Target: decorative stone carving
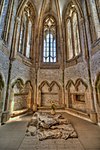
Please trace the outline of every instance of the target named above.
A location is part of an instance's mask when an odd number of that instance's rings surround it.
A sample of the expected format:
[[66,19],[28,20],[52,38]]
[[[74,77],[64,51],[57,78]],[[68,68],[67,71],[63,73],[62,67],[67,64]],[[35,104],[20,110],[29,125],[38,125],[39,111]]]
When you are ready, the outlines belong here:
[[50,107],[51,106],[51,102],[52,100],[54,104],[55,103],[56,106],[60,106],[61,102],[61,96],[62,96],[61,92],[61,88],[59,84],[57,82],[53,81],[50,83],[48,81],[44,81],[40,84],[39,88],[40,94],[41,98],[40,96],[41,105],[43,106]]
[[21,79],[17,79],[12,86],[12,93],[14,93],[10,95],[12,95],[11,99],[13,100],[11,105],[12,105],[14,106],[11,106],[12,112],[14,111],[18,111],[24,109],[30,109],[31,107],[32,93],[32,87],[30,81],[28,81],[24,84],[23,80]]
[[71,108],[75,109],[79,111],[86,112],[86,104],[87,90],[88,86],[87,85],[83,80],[79,78],[80,79],[77,79],[75,83],[71,80],[69,80],[66,86],[66,88],[68,92],[69,106]]

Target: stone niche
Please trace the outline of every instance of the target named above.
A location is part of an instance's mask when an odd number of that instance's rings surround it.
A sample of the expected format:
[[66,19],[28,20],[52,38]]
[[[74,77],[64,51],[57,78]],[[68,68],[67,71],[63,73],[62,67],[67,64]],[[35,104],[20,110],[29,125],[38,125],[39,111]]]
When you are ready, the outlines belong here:
[[39,96],[40,106],[45,107],[51,107],[51,103],[53,102],[58,108],[61,104],[61,100],[62,94],[61,93],[61,89],[60,85],[56,82],[54,81],[50,83],[49,83],[46,81],[44,81],[44,83],[43,81],[39,87]]
[[16,111],[19,111],[25,109],[29,109],[31,108],[32,98],[32,88],[31,83],[32,82],[28,81],[24,84],[23,80],[21,79],[17,79],[13,85],[12,86],[11,96],[12,102],[11,100],[11,104],[10,108],[11,106],[11,111],[12,113]]
[[1,75],[0,76],[0,113],[2,111],[3,101],[2,100],[3,94],[4,82]]
[[69,80],[66,87],[67,87],[68,99],[68,107],[71,108],[72,108],[79,111],[86,112],[86,104],[87,90],[87,86],[83,80],[82,79],[78,79],[78,81],[77,79],[74,85],[74,82],[71,80]]

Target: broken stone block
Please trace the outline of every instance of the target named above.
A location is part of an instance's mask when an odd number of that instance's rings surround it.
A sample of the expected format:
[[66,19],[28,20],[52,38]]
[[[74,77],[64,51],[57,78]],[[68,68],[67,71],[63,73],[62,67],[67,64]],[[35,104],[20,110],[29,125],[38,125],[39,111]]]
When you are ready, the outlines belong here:
[[26,134],[30,135],[31,134],[33,136],[37,134],[39,139],[39,140],[50,139],[59,139],[57,138],[65,139],[65,140],[69,138],[76,138],[77,136],[77,134],[74,129],[71,123],[69,123],[69,121],[60,114],[54,115],[49,114],[45,113],[40,113],[36,112],[33,116],[30,123],[29,124],[28,132],[30,132]]
[[38,121],[36,117],[32,117],[31,121],[30,122],[30,126],[34,126],[37,127]]
[[61,138],[62,134],[59,130],[55,129],[56,130],[52,130],[48,129],[50,130],[45,130],[41,132],[42,131],[38,130],[38,134],[39,140],[50,139],[56,139]]
[[36,134],[36,127],[34,126],[29,126],[28,131],[29,132],[30,132],[32,136]]

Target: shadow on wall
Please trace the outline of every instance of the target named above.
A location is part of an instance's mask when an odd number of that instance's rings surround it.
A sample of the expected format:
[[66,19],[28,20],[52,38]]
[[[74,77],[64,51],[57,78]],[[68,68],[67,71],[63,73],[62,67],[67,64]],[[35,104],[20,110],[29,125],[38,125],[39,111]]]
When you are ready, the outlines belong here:
[[4,83],[1,73],[0,75],[0,113],[2,111],[3,103],[3,95]]

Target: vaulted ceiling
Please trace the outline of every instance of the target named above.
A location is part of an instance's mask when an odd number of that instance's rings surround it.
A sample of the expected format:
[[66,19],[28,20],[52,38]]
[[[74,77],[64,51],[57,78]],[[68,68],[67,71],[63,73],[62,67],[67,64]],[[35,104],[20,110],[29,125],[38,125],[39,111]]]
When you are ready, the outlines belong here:
[[[34,5],[35,6],[38,17],[42,14],[46,13],[50,11],[54,12],[56,16],[60,15],[62,19],[62,14],[65,7],[67,7],[67,4],[72,1],[73,2],[77,4],[78,2],[81,6],[83,0],[30,0],[28,1],[31,1]],[[28,0],[23,0],[23,1],[27,2]],[[22,0],[20,0],[18,1],[22,2]]]

